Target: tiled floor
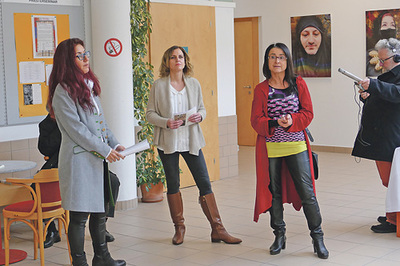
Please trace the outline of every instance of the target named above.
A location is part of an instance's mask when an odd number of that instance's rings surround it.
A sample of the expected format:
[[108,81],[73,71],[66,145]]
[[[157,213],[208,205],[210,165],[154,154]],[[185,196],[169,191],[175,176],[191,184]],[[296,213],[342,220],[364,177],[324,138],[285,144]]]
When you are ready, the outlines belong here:
[[[376,223],[377,216],[384,214],[386,190],[380,183],[374,162],[365,160],[358,163],[350,155],[320,152],[320,180],[316,180],[317,194],[323,217],[323,228],[325,232],[325,242],[331,256],[326,260],[319,259],[313,253],[311,242],[303,213],[297,212],[289,205],[285,205],[285,220],[287,224],[287,248],[278,255],[270,256],[268,249],[273,240],[273,235],[269,225],[269,214],[262,215],[258,224],[252,221],[255,187],[254,147],[240,147],[239,158],[239,176],[213,182],[213,188],[224,224],[230,233],[243,239],[241,245],[229,245],[221,243],[211,243],[209,225],[197,202],[198,194],[196,186],[182,190],[187,231],[184,243],[178,247],[171,244],[173,229],[166,200],[160,203],[140,203],[137,209],[117,212],[116,218],[108,220],[108,230],[116,237],[116,241],[108,245],[114,258],[123,258],[130,265],[286,265],[400,265],[400,240],[395,233],[387,234],[377,234],[370,231],[370,226]],[[13,227],[11,247],[26,250],[29,258],[15,265],[40,265],[39,261],[33,261],[32,233],[25,225],[18,225]],[[66,242],[62,241],[51,248],[45,250],[46,265],[64,265],[69,263],[66,248]],[[90,260],[93,253],[89,236],[87,232],[86,251]]]

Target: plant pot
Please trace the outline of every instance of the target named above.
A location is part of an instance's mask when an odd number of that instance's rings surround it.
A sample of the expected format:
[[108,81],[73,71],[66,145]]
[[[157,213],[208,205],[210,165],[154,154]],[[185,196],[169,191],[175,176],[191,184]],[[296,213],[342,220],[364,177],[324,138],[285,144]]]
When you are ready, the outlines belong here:
[[142,185],[140,186],[142,195],[142,197],[141,201],[145,203],[150,203],[159,202],[163,200],[163,189],[164,189],[162,181],[157,184],[156,185],[152,185],[148,192],[146,189],[146,185]]

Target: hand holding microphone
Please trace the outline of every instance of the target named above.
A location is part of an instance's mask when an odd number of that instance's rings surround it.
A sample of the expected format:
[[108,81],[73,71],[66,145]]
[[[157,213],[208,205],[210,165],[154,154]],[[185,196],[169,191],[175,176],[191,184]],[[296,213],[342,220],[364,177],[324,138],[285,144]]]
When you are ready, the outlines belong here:
[[[344,75],[354,80],[356,85],[360,90],[359,89],[359,93],[363,92],[368,89],[370,81],[369,78],[367,78],[363,80],[357,76],[341,68],[339,68],[338,71]],[[369,94],[368,95],[369,97]]]
[[369,78],[365,78],[364,80],[359,81],[359,83],[358,84],[363,88],[361,89],[360,87],[360,90],[364,91],[368,90],[370,84],[370,80]]
[[366,100],[370,95],[371,94],[367,92],[370,82],[370,79],[368,78],[365,79],[359,82],[358,87],[361,89],[357,92],[359,92],[362,99]]

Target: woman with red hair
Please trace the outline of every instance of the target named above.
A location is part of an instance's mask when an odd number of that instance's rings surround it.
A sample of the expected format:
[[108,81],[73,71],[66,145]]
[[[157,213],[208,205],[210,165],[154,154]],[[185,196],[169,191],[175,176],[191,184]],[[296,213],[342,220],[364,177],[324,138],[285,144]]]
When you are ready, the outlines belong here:
[[125,158],[118,152],[125,149],[117,140],[107,126],[99,98],[101,91],[98,80],[90,68],[89,62],[90,52],[85,50],[83,41],[76,38],[65,40],[59,44],[54,55],[53,66],[49,81],[49,90],[48,105],[51,115],[54,115],[62,135],[59,157],[59,182],[63,208],[70,211],[70,221],[68,231],[68,236],[74,265],[87,265],[86,256],[84,250],[85,226],[90,214],[89,226],[94,252],[92,265],[126,265],[125,260],[113,260],[107,248],[105,221],[106,223],[105,204],[112,196],[109,189],[110,179],[109,179],[107,162],[113,162]]

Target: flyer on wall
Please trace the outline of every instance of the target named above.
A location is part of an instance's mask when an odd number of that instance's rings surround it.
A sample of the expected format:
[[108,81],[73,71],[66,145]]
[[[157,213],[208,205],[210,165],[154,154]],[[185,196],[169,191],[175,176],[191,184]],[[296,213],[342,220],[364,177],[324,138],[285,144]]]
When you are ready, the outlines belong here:
[[56,16],[47,16],[33,15],[32,18],[33,56],[35,58],[53,58],[58,42],[57,41],[57,31]]

